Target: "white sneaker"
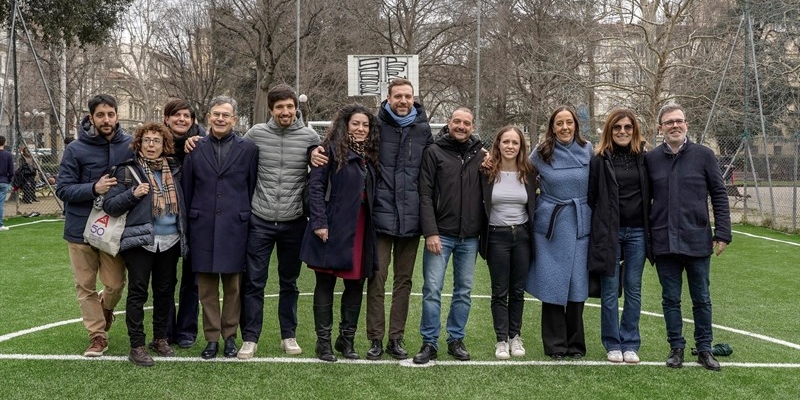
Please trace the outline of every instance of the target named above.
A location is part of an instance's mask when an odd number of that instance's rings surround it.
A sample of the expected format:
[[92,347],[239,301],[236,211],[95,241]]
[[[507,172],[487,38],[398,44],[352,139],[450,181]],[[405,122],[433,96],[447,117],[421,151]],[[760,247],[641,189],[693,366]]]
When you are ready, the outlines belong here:
[[250,341],[244,341],[241,348],[237,354],[237,358],[244,360],[249,359],[253,357],[257,350],[257,343]]
[[607,360],[613,363],[622,363],[624,360],[622,352],[619,350],[612,350],[607,352]]
[[523,346],[523,342],[519,335],[517,335],[511,339],[509,343],[511,355],[515,357],[521,357],[525,356],[526,352],[525,348]]
[[623,358],[625,363],[629,363],[636,364],[640,362],[640,359],[638,355],[635,351],[632,351],[628,350],[630,351],[625,351],[623,354]]
[[5,226],[0,226],[0,231],[9,231],[9,228]]
[[496,349],[495,354],[496,358],[502,360],[506,360],[510,358],[508,342],[502,341],[496,343]]
[[297,343],[296,338],[289,338],[281,340],[281,348],[286,354],[293,355],[297,355],[302,353],[302,349],[300,347]]

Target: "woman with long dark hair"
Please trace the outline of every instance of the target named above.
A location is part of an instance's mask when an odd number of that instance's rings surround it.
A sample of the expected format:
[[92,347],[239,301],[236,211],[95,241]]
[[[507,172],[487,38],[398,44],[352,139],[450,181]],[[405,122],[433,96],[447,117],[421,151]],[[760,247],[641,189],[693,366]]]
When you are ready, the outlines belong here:
[[337,361],[331,347],[331,333],[333,321],[333,293],[337,278],[342,278],[344,286],[341,302],[341,321],[335,347],[346,359],[359,359],[354,347],[354,338],[360,313],[364,282],[378,266],[375,250],[376,236],[371,217],[378,160],[379,133],[376,117],[366,108],[358,104],[344,106],[338,113],[322,144],[331,160],[326,164],[312,169],[308,185],[310,216],[301,247],[301,258],[315,272],[316,280],[313,304],[315,327],[317,335],[316,354],[322,361]]
[[557,361],[569,356],[577,360],[585,356],[586,350],[582,315],[585,301],[588,297],[588,282],[587,259],[591,211],[587,203],[589,164],[593,146],[582,137],[576,113],[572,107],[560,106],[551,114],[544,140],[533,151],[530,158],[539,175],[540,194],[537,198],[534,225],[535,260],[529,273],[526,290],[542,302],[542,338],[545,354]]
[[495,357],[502,360],[526,355],[521,336],[525,286],[533,251],[531,224],[533,219],[536,195],[536,172],[529,160],[526,138],[517,127],[507,126],[499,129],[491,148],[492,166],[485,171],[486,177],[481,180],[487,222],[481,240],[480,250],[488,264],[491,281],[491,308],[496,338]]
[[[627,109],[615,109],[608,114],[596,153],[590,163],[588,202],[593,211],[590,240],[589,271],[601,275],[601,340],[607,352],[607,359],[612,362],[639,363],[638,351],[640,346],[639,322],[641,307],[641,282],[645,259],[649,254],[649,182],[644,160],[645,150],[645,141],[633,112]],[[620,281],[624,289],[625,299],[620,321],[618,296]],[[620,264],[624,258],[624,269]]]

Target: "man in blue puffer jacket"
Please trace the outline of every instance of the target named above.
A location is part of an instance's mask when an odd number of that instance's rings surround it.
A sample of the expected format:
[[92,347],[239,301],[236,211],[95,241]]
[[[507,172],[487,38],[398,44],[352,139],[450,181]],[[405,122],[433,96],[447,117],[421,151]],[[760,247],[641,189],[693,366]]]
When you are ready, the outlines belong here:
[[[84,241],[83,232],[95,198],[105,194],[116,184],[116,178],[109,176],[110,168],[132,157],[133,153],[129,146],[132,138],[119,127],[116,101],[111,95],[99,94],[90,99],[88,105],[90,115],[84,117],[79,128],[78,139],[66,147],[60,166],[55,195],[65,203],[65,220],[64,237],[68,244],[72,270],[84,325],[88,331],[91,345],[83,352],[86,357],[101,357],[108,348],[108,331],[113,320],[113,309],[121,298],[125,282],[125,265],[120,255],[112,256],[91,246]],[[95,290],[98,276],[105,289],[99,293]]]

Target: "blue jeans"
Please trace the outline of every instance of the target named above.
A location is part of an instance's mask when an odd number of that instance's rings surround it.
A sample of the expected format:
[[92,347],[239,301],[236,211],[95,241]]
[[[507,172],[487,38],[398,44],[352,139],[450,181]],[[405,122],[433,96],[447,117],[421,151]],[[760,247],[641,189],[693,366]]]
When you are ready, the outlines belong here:
[[[611,277],[605,276],[601,277],[601,340],[606,351],[617,350],[638,352],[640,345],[640,337],[639,326],[641,307],[641,283],[646,254],[645,233],[643,227],[621,227],[619,230],[615,276]],[[619,317],[619,296],[620,255],[624,256],[623,286],[624,290],[624,303],[621,321]]]
[[465,329],[471,306],[471,290],[473,285],[475,266],[479,243],[478,238],[463,238],[441,235],[442,252],[438,255],[432,254],[426,249],[423,255],[423,301],[420,328],[423,343],[433,344],[438,349],[437,343],[441,327],[441,297],[447,264],[452,253],[453,257],[453,294],[446,325],[446,330],[448,334],[448,342],[465,338]]
[[710,256],[702,257],[691,257],[679,255],[656,256],[656,267],[662,288],[662,304],[668,339],[671,348],[685,348],[686,342],[682,333],[683,324],[681,310],[682,275],[684,270],[686,271],[688,286],[693,305],[694,331],[695,344],[698,351],[711,351],[712,335],[712,307],[709,288]]
[[4,206],[8,190],[10,186],[8,183],[0,183],[0,227],[3,226]]

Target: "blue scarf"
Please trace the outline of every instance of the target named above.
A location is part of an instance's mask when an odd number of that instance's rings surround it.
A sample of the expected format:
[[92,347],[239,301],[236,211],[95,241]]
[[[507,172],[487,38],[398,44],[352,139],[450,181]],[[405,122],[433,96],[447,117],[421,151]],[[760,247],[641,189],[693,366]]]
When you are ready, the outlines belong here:
[[384,105],[384,108],[399,126],[405,127],[412,124],[416,120],[417,114],[417,109],[412,104],[411,110],[406,116],[402,117],[398,116],[392,111],[387,101]]

